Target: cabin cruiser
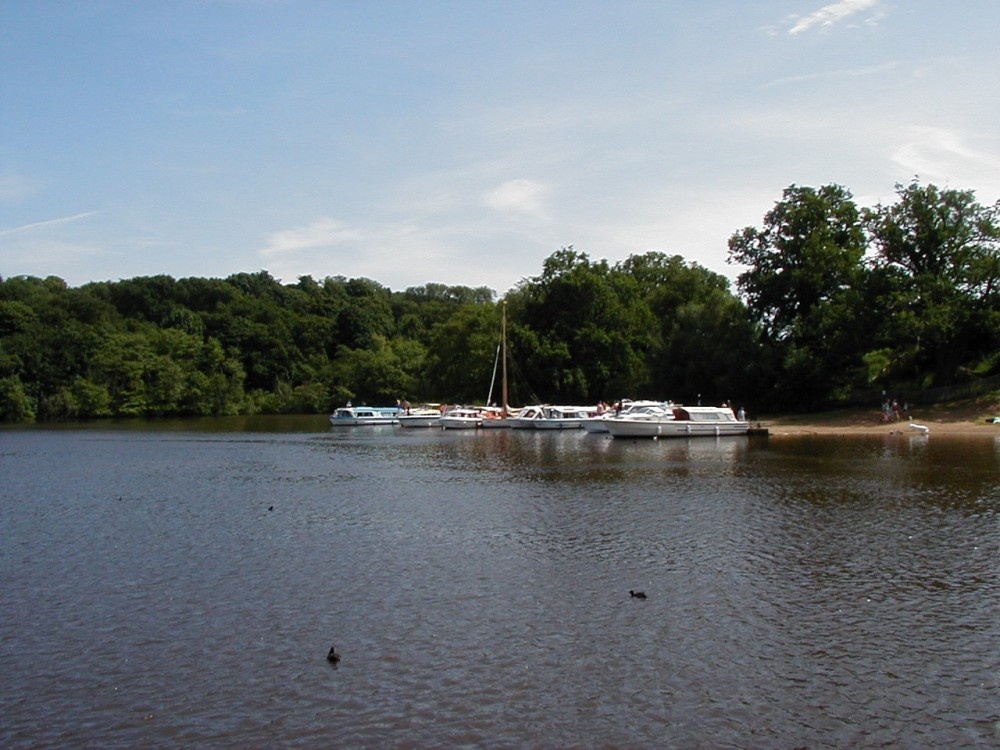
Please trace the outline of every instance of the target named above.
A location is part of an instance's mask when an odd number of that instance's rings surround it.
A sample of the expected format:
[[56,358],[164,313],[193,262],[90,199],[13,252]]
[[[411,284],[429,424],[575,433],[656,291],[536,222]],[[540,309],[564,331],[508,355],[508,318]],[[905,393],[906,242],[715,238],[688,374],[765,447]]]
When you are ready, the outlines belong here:
[[483,419],[483,410],[479,407],[466,407],[457,407],[443,413],[440,417],[439,424],[442,429],[475,429],[480,427]]
[[595,415],[595,408],[585,406],[545,406],[541,417],[533,421],[533,428],[538,429],[554,430],[571,429],[581,429],[583,421]]
[[442,408],[439,406],[428,405],[423,407],[408,409],[398,415],[398,422],[400,427],[411,428],[423,428],[440,427],[440,419],[442,415]]
[[621,409],[610,408],[598,414],[583,421],[582,426],[589,433],[609,433],[606,423],[608,420],[648,413],[657,413],[662,414],[668,412],[673,406],[672,402],[642,400],[636,401],[620,400]]
[[344,406],[336,409],[329,417],[330,424],[334,426],[387,425],[397,424],[399,411],[397,407]]
[[593,407],[581,406],[566,406],[536,405],[524,408],[516,418],[510,419],[512,427],[516,429],[543,429],[550,430],[577,429],[581,428],[583,421],[594,415],[595,411]]
[[738,420],[730,407],[711,407],[674,405],[670,410],[659,414],[653,412],[643,413],[607,420],[606,426],[613,437],[651,438],[744,435],[748,433],[749,425],[746,421]]

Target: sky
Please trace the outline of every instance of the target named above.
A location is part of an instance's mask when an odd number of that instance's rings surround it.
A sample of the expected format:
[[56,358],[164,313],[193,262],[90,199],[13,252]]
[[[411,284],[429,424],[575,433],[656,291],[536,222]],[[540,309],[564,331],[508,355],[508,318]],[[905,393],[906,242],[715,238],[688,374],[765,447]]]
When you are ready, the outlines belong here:
[[71,285],[155,275],[215,278],[264,270],[288,285],[303,276],[369,278],[397,292],[429,283],[491,288],[500,294],[541,273],[544,260],[564,246],[613,263],[650,250],[678,256],[733,279],[742,270],[726,263],[728,238],[746,226],[758,226],[788,186],[843,185],[861,207],[894,202],[897,184],[929,184],[973,191],[984,206],[1000,199],[1000,2],[973,0],[527,0],[4,0],[0,5],[0,276],[57,276]]

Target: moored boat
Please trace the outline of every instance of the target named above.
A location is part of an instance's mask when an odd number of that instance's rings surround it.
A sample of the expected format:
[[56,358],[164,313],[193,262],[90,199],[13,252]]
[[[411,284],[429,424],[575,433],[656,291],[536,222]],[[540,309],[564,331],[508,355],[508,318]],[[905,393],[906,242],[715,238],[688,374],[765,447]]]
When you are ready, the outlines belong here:
[[577,429],[581,428],[584,421],[594,415],[596,410],[592,407],[578,406],[533,405],[524,408],[516,418],[510,418],[511,426],[516,429],[535,429],[550,430]]
[[652,413],[638,414],[606,420],[606,426],[613,437],[629,437],[640,438],[719,436],[745,435],[750,427],[746,421],[738,420],[731,409],[727,407],[675,406],[667,413],[658,414]]
[[623,400],[619,402],[622,408],[609,408],[583,421],[582,425],[585,431],[592,433],[609,433],[606,423],[608,420],[646,413],[663,412],[672,408],[672,402],[651,401],[645,400],[637,401]]
[[440,407],[427,406],[425,407],[413,408],[406,410],[398,416],[398,422],[400,427],[411,428],[423,428],[440,427],[440,419],[442,412]]
[[506,412],[506,410],[495,407],[489,407],[483,411],[480,427],[484,429],[494,429],[511,428],[518,412]]
[[442,429],[476,429],[480,427],[483,419],[482,409],[478,407],[457,407],[446,412],[441,415],[439,420],[439,424]]
[[386,425],[397,424],[399,411],[398,407],[390,407],[347,406],[338,408],[328,417],[332,426],[353,426]]
[[533,427],[537,429],[550,430],[581,429],[584,421],[596,414],[594,407],[580,406],[545,406],[541,417],[533,421]]
[[514,417],[508,418],[510,425],[513,429],[533,429],[535,421],[543,416],[543,407],[539,405],[525,407]]

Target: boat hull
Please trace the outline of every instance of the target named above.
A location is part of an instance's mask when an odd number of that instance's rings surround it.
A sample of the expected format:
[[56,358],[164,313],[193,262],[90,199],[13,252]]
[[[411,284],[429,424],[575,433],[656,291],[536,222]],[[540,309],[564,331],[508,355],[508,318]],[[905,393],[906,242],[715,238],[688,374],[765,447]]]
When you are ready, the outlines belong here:
[[608,433],[609,431],[606,423],[609,418],[599,417],[595,417],[583,421],[582,424],[583,429],[589,433]]
[[366,426],[393,425],[398,423],[397,419],[389,417],[341,417],[331,416],[329,420],[332,426]]
[[620,438],[667,438],[737,436],[747,434],[749,426],[746,422],[711,423],[670,420],[637,420],[613,419],[607,421],[606,427],[613,437]]
[[440,414],[435,415],[401,415],[398,419],[398,423],[400,427],[409,428],[433,428],[440,427]]
[[547,418],[543,417],[532,421],[532,428],[540,430],[554,430],[581,429],[583,426],[583,419],[579,419]]
[[482,418],[468,417],[456,417],[442,416],[439,421],[441,429],[476,429],[480,427],[482,422]]

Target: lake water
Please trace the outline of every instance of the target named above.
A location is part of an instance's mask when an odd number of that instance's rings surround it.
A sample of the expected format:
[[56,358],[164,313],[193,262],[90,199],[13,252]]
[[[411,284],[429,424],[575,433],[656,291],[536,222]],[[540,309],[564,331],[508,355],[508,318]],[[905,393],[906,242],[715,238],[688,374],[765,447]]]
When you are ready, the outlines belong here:
[[[0,431],[0,747],[21,747],[914,748],[1000,747],[1000,437],[758,438],[628,441],[576,432],[402,430],[395,428],[330,428],[316,418]],[[343,658],[335,667],[324,658],[333,643]]]

